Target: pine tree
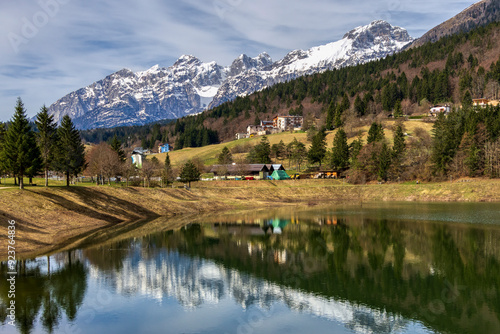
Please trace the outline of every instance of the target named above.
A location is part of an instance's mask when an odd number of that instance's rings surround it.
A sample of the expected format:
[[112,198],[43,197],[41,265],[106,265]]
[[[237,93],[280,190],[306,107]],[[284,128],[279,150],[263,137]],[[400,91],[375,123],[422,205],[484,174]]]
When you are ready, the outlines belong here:
[[169,142],[169,140],[168,131],[166,130],[162,132],[161,139],[162,144],[165,144]]
[[378,159],[377,174],[379,180],[387,181],[388,175],[388,171],[391,165],[391,152],[389,147],[385,141],[383,143],[382,141],[382,146],[380,151],[380,155]]
[[174,148],[176,150],[181,150],[183,147],[183,142],[180,134],[176,139],[175,141]]
[[327,130],[333,130],[334,126],[334,123],[333,125],[336,110],[336,106],[335,103],[332,102],[329,106],[327,111],[326,122],[325,126]]
[[406,146],[404,132],[402,124],[397,124],[394,133],[394,142],[392,150],[392,163],[393,177],[396,179],[400,177],[402,169],[403,157]]
[[354,109],[358,117],[364,116],[366,112],[366,106],[364,102],[360,97],[361,96],[357,95],[354,104]]
[[393,112],[394,118],[398,118],[403,117],[403,114],[401,102],[400,100],[397,100],[394,109],[394,114]]
[[126,158],[126,157],[125,153],[121,147],[122,144],[118,139],[117,135],[115,134],[112,139],[110,145],[111,148],[117,153],[119,157],[121,162],[125,162]]
[[338,108],[335,114],[334,119],[334,124],[335,128],[341,127],[343,126],[342,117],[342,112],[340,108]]
[[382,141],[385,137],[384,131],[382,126],[383,125],[376,122],[373,122],[369,130],[368,134],[367,143],[370,144],[375,142]]
[[462,105],[463,109],[471,109],[473,105],[473,101],[471,93],[467,90],[464,95],[464,96],[462,100]]
[[259,114],[256,114],[254,120],[254,125],[258,126],[258,124],[259,126],[261,121],[260,119],[258,115]]
[[383,109],[387,111],[391,111],[393,109],[398,97],[398,89],[396,83],[392,83],[387,85],[382,89],[382,97],[381,95]]
[[[33,183],[33,178],[40,173],[43,169],[42,159],[40,153],[40,151],[37,146],[36,153],[35,151],[33,156],[30,165],[27,169],[25,174],[29,179],[29,184],[32,185]],[[36,144],[36,138],[34,138],[35,140],[35,146]]]
[[300,167],[303,161],[306,159],[307,155],[307,150],[305,146],[302,142],[300,142],[294,137],[293,141],[289,143],[288,148],[290,156],[290,160],[295,162],[298,171],[300,172]]
[[60,127],[57,130],[59,140],[58,145],[58,169],[66,174],[66,186],[69,186],[70,180],[70,176],[74,175],[77,176],[85,167],[85,153],[84,146],[82,143],[79,131],[75,128],[71,119],[67,114],[62,119]]
[[401,124],[397,124],[396,127],[394,134],[393,156],[393,157],[397,157],[400,158],[403,154],[406,146],[405,141],[405,139],[403,127]]
[[257,163],[264,164],[270,164],[271,162],[271,144],[269,144],[269,139],[268,141],[267,136],[263,136],[260,142],[256,147],[255,145],[255,150],[257,161]]
[[350,159],[349,163],[351,168],[357,168],[359,167],[358,160],[358,156],[360,152],[363,147],[363,141],[360,135],[359,137],[350,144],[349,149],[349,153]]
[[182,168],[179,177],[180,175],[181,182],[188,182],[188,186],[190,187],[192,181],[198,181],[200,177],[201,174],[199,170],[196,166],[192,161],[188,161]]
[[169,153],[167,153],[166,156],[164,165],[164,169],[163,173],[164,181],[167,186],[172,183],[173,183],[174,179],[174,173],[171,164]]
[[18,97],[15,113],[7,130],[0,159],[4,161],[5,169],[10,171],[19,178],[19,185],[20,189],[24,189],[23,177],[28,173],[33,173],[37,162],[39,162],[40,153],[36,144],[35,136],[28,121],[22,100]]
[[340,113],[342,113],[350,108],[350,103],[349,98],[347,94],[348,93],[344,93],[342,100],[342,101],[339,107]]
[[333,141],[332,156],[331,160],[333,168],[340,169],[344,169],[348,167],[349,161],[349,147],[347,143],[347,136],[343,128],[339,128],[335,136]]
[[222,150],[220,154],[217,156],[218,164],[222,165],[226,165],[231,163],[233,162],[233,158],[231,153],[227,147],[226,145]]
[[260,143],[253,148],[252,152],[249,153],[249,157],[248,158],[251,162],[263,164],[270,164],[271,162],[270,153],[271,155],[271,147],[269,142],[267,136],[263,136]]
[[57,126],[54,120],[53,115],[48,115],[48,110],[45,105],[41,109],[37,116],[35,123],[37,127],[38,132],[36,134],[37,144],[39,148],[41,155],[41,164],[44,171],[45,177],[45,187],[48,187],[48,174],[51,167],[53,167],[55,158],[56,151],[57,135]]
[[278,144],[273,144],[271,147],[271,153],[275,160],[280,160],[284,159],[286,149],[286,145],[284,143],[282,139]]
[[436,121],[433,126],[432,148],[431,159],[433,166],[434,172],[442,176],[446,174],[449,165],[453,158],[454,153],[452,149],[452,145],[451,140],[449,135],[447,120],[443,113],[439,113]]
[[324,130],[321,130],[313,137],[312,144],[308,152],[308,159],[311,164],[319,163],[320,168],[321,164],[326,154],[326,134]]

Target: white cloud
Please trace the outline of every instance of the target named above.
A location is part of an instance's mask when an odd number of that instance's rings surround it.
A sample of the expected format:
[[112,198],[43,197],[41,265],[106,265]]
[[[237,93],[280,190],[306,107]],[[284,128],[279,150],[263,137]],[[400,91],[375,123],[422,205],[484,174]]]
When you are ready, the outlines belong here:
[[211,0],[207,1],[189,0],[100,1],[96,0],[17,0],[1,2],[0,8],[0,120],[5,121],[12,116],[17,96],[22,96],[30,116],[34,115],[44,103],[49,105],[68,93],[89,84],[125,67],[136,71],[146,69],[153,65],[170,66],[181,54],[192,54],[205,61],[216,61],[225,66],[241,53],[253,56],[265,50],[276,60],[292,49],[304,49],[341,38],[349,30],[378,18],[388,19],[390,23],[407,28],[412,36],[417,36],[472,4],[466,1],[394,0],[377,1],[355,0],[350,2],[319,0],[302,1],[296,0]]

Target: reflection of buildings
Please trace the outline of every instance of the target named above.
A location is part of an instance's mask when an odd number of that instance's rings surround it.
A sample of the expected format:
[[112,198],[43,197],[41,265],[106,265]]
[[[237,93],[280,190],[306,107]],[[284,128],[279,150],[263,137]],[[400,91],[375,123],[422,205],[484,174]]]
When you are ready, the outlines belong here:
[[[121,272],[103,275],[97,268],[92,270],[94,279],[101,280],[106,284],[110,283],[119,294],[128,295],[140,294],[149,296],[161,302],[166,298],[175,297],[185,308],[192,308],[207,304],[216,304],[225,299],[233,299],[244,308],[254,305],[267,310],[276,303],[282,303],[292,310],[343,323],[349,328],[361,333],[390,333],[402,331],[407,324],[403,317],[357,305],[344,301],[323,298],[314,294],[304,292],[256,278],[208,260],[187,257],[176,252],[163,251],[156,258],[145,260],[133,255],[123,262],[123,268]],[[286,253],[277,251],[274,255],[278,261],[286,260]]]
[[326,216],[316,218],[316,222],[320,225],[333,225],[335,226],[341,224],[346,222],[341,219],[339,221],[339,218],[337,216],[333,215],[324,215]]
[[281,234],[283,230],[290,222],[290,220],[284,219],[279,219],[275,218],[275,219],[254,220],[250,222],[247,221],[238,223],[237,224],[217,223],[213,225],[213,230],[217,233],[224,232],[233,235],[254,235],[277,234]]

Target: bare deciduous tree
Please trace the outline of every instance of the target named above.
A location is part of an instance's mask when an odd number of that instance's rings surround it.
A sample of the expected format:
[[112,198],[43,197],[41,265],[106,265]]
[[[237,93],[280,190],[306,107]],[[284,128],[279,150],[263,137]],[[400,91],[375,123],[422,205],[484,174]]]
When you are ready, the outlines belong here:
[[100,178],[103,185],[104,181],[104,177],[108,179],[108,184],[110,184],[110,178],[117,175],[121,169],[121,163],[120,159],[118,155],[108,144],[103,142],[96,146],[92,148],[89,152],[86,157],[88,166],[87,164],[86,174],[93,176],[97,176],[98,179],[97,184],[99,184],[99,180]]
[[150,187],[151,178],[157,173],[158,169],[158,167],[155,163],[150,160],[144,160],[140,172],[144,179],[144,185],[148,187]]
[[137,175],[137,169],[133,163],[132,164],[132,160],[130,157],[122,164],[120,173],[126,180],[126,185],[128,188],[130,179],[131,178]]

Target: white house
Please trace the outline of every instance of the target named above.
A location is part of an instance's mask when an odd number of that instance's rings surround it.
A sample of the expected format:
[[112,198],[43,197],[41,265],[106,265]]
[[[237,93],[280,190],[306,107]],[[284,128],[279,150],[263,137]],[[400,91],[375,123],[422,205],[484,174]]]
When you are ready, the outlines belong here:
[[136,147],[138,148],[134,148],[134,149],[131,156],[132,162],[137,168],[142,168],[143,161],[145,157],[145,150],[141,147]]
[[245,133],[236,133],[235,138],[237,140],[242,139],[249,138],[249,134]]
[[285,116],[278,116],[273,119],[273,124],[274,128],[276,128],[282,131],[285,131],[291,128],[293,129],[298,128],[302,128],[303,124],[303,117],[301,116],[292,116],[289,115]]
[[438,113],[443,113],[446,115],[448,115],[451,111],[451,106],[447,105],[438,105],[431,107],[429,113],[430,116],[437,116]]

